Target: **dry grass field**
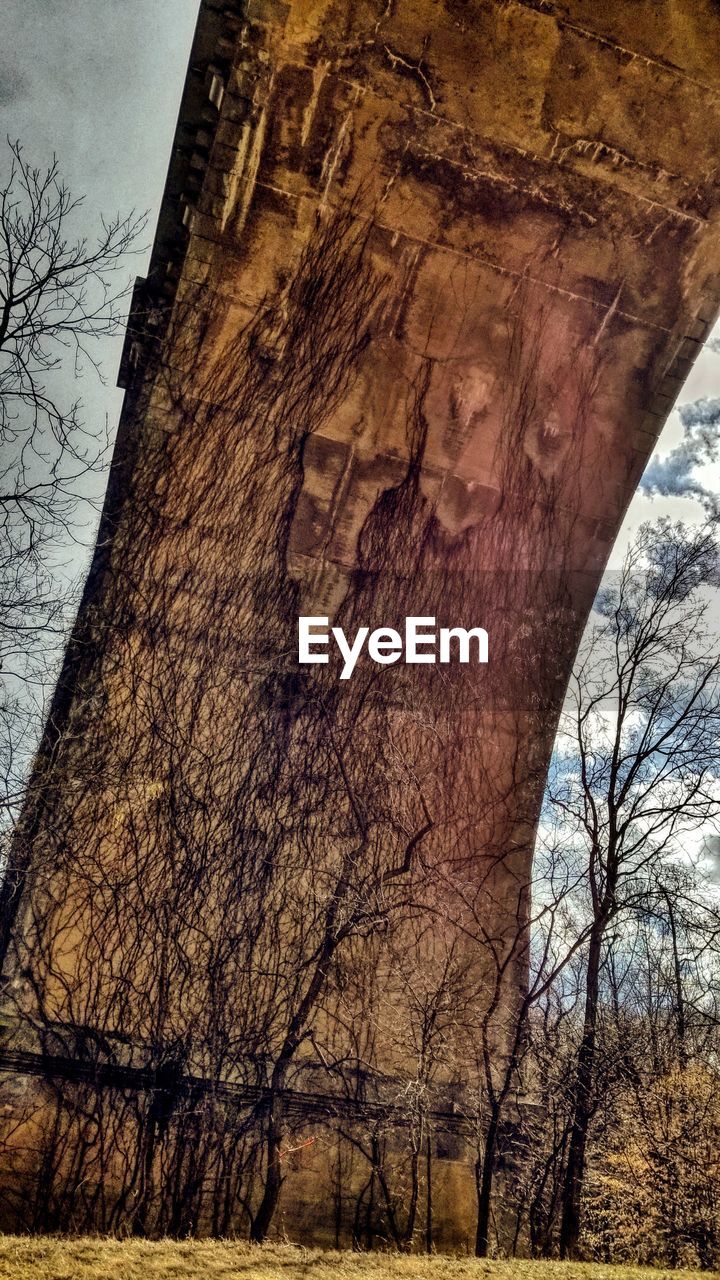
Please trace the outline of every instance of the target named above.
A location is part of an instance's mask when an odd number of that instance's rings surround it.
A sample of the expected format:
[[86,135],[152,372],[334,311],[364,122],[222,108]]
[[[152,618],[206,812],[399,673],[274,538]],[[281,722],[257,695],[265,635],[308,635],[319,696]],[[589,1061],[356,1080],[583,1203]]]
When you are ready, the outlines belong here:
[[460,1258],[322,1252],[288,1245],[249,1246],[235,1242],[120,1241],[91,1238],[33,1238],[0,1236],[0,1280],[474,1280],[489,1277],[493,1280],[691,1280],[698,1280],[702,1273],[571,1263],[488,1261]]

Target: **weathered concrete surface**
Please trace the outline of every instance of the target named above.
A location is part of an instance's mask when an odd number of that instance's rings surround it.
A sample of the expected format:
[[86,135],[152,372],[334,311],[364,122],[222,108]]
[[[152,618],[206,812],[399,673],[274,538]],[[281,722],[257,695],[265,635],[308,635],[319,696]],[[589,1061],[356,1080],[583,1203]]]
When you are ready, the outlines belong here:
[[[488,625],[495,658],[484,703],[511,709],[510,724],[485,726],[492,773],[518,780],[517,740],[526,708],[508,652],[515,632],[521,650],[527,612],[549,614],[543,637],[529,629],[524,646],[533,688],[546,660],[554,669],[554,701],[568,673],[578,632],[621,519],[655,439],[717,310],[720,258],[716,161],[720,132],[720,76],[714,55],[719,16],[713,4],[610,4],[494,3],[283,4],[253,0],[236,20],[225,6],[206,5],[205,21],[226,23],[204,83],[221,107],[211,130],[209,105],[181,134],[189,165],[183,197],[164,216],[181,215],[187,234],[174,245],[183,271],[176,298],[194,300],[198,288],[215,297],[206,360],[270,302],[280,307],[319,217],[350,209],[357,225],[368,224],[368,255],[384,289],[372,319],[373,334],[345,395],[303,443],[303,488],[295,504],[286,565],[305,613],[337,612],[358,567],[411,581],[406,612],[449,613],[449,621]],[[465,597],[417,586],[418,568],[388,560],[382,538],[379,565],[357,540],[382,495],[401,483],[412,455],[425,508],[412,536],[432,538],[420,575],[488,580]],[[146,421],[162,431],[175,429],[164,380],[151,395]],[[155,297],[168,263],[164,247],[154,262],[148,289]],[[537,731],[528,735],[529,771],[538,774]],[[391,622],[382,592],[369,623]],[[551,586],[530,579],[553,568],[560,576]],[[410,423],[420,419],[423,442],[413,447]],[[271,339],[263,354],[282,360]]]
[[[353,821],[372,830],[353,864],[368,897],[387,905],[407,852],[422,847],[428,930],[408,926],[391,955],[368,948],[351,981],[365,1002],[349,1033],[337,1010],[352,965],[345,957],[308,1024],[327,1057],[369,1059],[378,1072],[402,1074],[413,1039],[402,970],[440,972],[454,927],[474,940],[468,979],[479,1020],[496,976],[484,941],[514,950],[493,1035],[500,1054],[524,966],[523,935],[534,823],[556,715],[578,634],[621,518],[665,417],[717,311],[720,277],[716,159],[720,146],[720,12],[713,3],[488,2],[251,0],[244,6],[205,0],[150,275],[137,291],[122,370],[128,395],[103,532],[38,770],[41,794],[26,824],[31,876],[16,934],[13,973],[33,963],[44,1028],[98,1026],[113,1044],[185,1045],[198,1074],[246,1079],[241,1056],[219,1062],[208,1046],[229,1035],[225,1006],[252,1007],[250,964],[224,969],[221,1003],[201,949],[242,913],[221,851],[267,844],[278,862],[302,846],[273,942],[293,958],[317,945],[313,886],[352,852]],[[294,658],[297,613],[329,613],[349,624],[392,625],[409,613],[436,615],[443,624],[488,626],[492,661],[483,674],[389,667],[377,682],[365,666],[342,688],[333,669],[299,677]],[[177,990],[164,971],[181,858],[194,847],[191,918],[202,943],[183,937]],[[444,1178],[443,1246],[471,1238],[472,1154]],[[328,1152],[286,1198],[298,1228],[308,1234],[307,1187],[328,1185]],[[460,1044],[438,1074],[447,1082],[470,1070],[471,1049]],[[146,867],[126,915],[107,895]],[[273,914],[255,885],[247,900],[259,916]],[[37,1020],[36,998],[20,994],[17,1007]],[[264,1051],[279,1054],[276,1027]]]
[[[293,532],[294,567],[315,577],[317,605],[342,593],[328,584],[355,564],[358,528],[383,487],[396,482],[406,450],[407,405],[422,361],[433,365],[425,402],[429,431],[422,459],[423,481],[449,539],[492,518],[501,504],[508,319],[521,282],[533,308],[543,308],[542,393],[520,445],[529,476],[557,484],[556,502],[573,513],[576,536],[569,563],[598,572],[655,437],[716,311],[718,270],[716,157],[720,131],[720,87],[716,57],[717,13],[711,4],[615,4],[487,3],[284,5],[256,2],[228,30],[216,61],[226,89],[209,153],[209,127],[198,129],[199,147],[190,164],[204,167],[201,189],[183,204],[188,239],[183,280],[210,282],[228,295],[227,333],[284,287],[319,211],[352,200],[358,217],[373,218],[373,256],[393,281],[382,332],[368,351],[354,390],[305,450],[305,485]],[[602,374],[582,442],[573,417],[573,366],[593,342],[603,346]],[[546,563],[547,547],[520,547],[508,538],[509,563]]]

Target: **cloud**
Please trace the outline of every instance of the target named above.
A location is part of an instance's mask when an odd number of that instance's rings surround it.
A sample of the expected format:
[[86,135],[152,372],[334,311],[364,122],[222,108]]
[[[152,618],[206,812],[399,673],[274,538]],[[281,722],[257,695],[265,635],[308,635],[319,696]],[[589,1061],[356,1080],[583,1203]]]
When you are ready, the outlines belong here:
[[5,107],[26,97],[29,91],[30,79],[16,68],[6,63],[0,62],[0,107]]
[[704,873],[710,881],[716,884],[720,884],[720,836],[711,835],[704,838],[702,849],[702,860]]
[[716,515],[720,512],[720,497],[704,486],[695,473],[698,468],[717,460],[720,441],[720,398],[702,398],[696,401],[679,406],[679,415],[684,434],[683,440],[663,459],[655,455],[648,465],[640,481],[640,488],[647,496],[692,497],[699,501],[709,514]]
[[708,430],[708,439],[712,438],[716,441],[718,425],[720,424],[720,399],[703,397],[695,401],[679,406],[678,412],[683,425],[687,430],[698,427]]

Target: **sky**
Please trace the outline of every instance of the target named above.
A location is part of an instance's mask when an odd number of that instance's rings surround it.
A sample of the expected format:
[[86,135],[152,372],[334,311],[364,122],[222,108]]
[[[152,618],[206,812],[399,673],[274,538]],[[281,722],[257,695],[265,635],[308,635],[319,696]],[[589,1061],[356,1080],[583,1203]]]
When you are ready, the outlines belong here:
[[720,321],[697,359],[678,397],[676,405],[668,419],[646,468],[640,484],[630,504],[611,556],[610,567],[618,567],[635,532],[643,522],[664,515],[690,522],[701,522],[716,502],[720,505],[720,463],[712,458],[717,445],[720,425]]
[[[62,175],[73,194],[86,197],[73,230],[93,237],[101,216],[149,211],[148,226],[139,243],[143,250],[128,261],[127,280],[145,274],[170,157],[178,112],[200,0],[0,0],[0,180],[8,171],[7,137],[22,143],[27,161],[42,169],[57,155]],[[106,385],[89,372],[78,388],[70,386],[68,400],[82,396],[87,422],[95,415],[115,428],[123,397],[116,385],[122,335],[104,343],[101,356]],[[84,538],[86,559],[93,538]]]
[[0,105],[4,133],[19,137],[40,161],[57,151],[71,186],[88,192],[88,204],[100,209],[157,206],[162,189],[200,0],[3,0],[0,57]]

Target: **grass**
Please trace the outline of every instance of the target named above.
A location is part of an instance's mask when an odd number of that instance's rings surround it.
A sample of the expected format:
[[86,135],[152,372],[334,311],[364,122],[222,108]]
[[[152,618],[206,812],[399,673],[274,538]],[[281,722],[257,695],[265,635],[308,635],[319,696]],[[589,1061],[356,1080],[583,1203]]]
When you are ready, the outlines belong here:
[[461,1258],[327,1252],[288,1245],[253,1247],[237,1242],[122,1241],[94,1238],[17,1237],[0,1235],[0,1280],[484,1280],[484,1276],[496,1280],[680,1280],[702,1276],[700,1272],[658,1270],[604,1265],[527,1261],[490,1261]]

